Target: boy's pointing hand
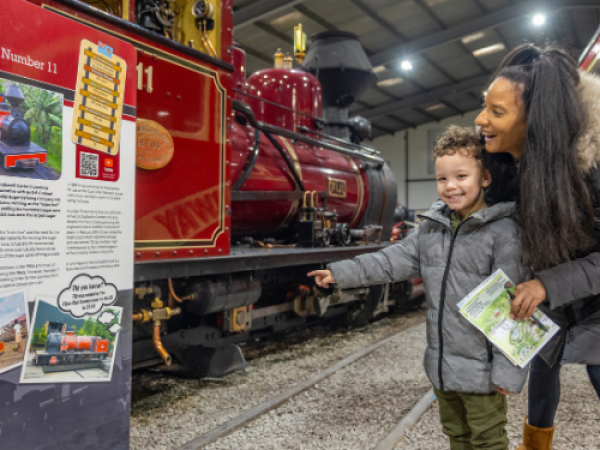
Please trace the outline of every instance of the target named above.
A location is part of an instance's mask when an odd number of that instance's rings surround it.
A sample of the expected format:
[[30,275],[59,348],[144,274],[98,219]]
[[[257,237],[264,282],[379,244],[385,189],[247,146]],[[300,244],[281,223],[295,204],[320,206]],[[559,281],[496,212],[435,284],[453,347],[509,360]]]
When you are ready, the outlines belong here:
[[315,276],[315,283],[319,286],[325,288],[329,288],[330,283],[335,285],[336,281],[332,274],[330,270],[316,270],[307,274],[307,276]]

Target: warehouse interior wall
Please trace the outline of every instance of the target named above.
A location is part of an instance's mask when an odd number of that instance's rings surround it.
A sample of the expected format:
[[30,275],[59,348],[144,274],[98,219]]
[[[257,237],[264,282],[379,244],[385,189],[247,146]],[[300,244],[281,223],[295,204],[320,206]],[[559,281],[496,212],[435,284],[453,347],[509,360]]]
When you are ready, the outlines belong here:
[[398,202],[403,204],[410,208],[418,211],[427,210],[438,199],[435,175],[432,158],[432,146],[440,132],[444,131],[448,126],[454,124],[462,126],[473,126],[475,118],[481,111],[477,110],[460,115],[449,117],[439,122],[425,124],[412,129],[404,130],[393,135],[386,135],[373,140],[372,145],[378,150],[389,165],[395,176],[398,188]]

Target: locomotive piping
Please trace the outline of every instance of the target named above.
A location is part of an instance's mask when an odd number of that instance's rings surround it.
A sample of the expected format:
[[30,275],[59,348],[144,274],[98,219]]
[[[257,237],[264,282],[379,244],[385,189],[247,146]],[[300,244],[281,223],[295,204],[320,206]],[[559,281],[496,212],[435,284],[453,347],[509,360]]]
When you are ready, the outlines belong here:
[[343,147],[327,142],[320,141],[300,133],[297,133],[283,128],[261,122],[257,120],[251,108],[246,104],[237,100],[232,100],[232,107],[233,109],[241,112],[247,116],[249,121],[252,126],[266,133],[271,133],[311,145],[328,149],[347,155],[361,159],[365,159],[380,164],[386,163],[381,157],[369,154],[364,151],[358,151]]
[[248,178],[252,172],[256,162],[258,155],[259,151],[260,135],[260,130],[257,128],[255,128],[254,144],[252,157],[246,169],[242,175],[237,181],[233,187],[231,192],[237,191],[241,188]]
[[277,140],[273,137],[271,133],[263,130],[264,133],[269,140],[275,147],[281,155],[289,169],[299,189],[303,191],[307,191],[306,190],[298,174],[289,157]]
[[161,328],[161,320],[155,320],[154,322],[153,339],[153,343],[155,348],[157,352],[162,358],[167,366],[170,366],[172,363],[172,359],[168,352],[164,348],[162,343],[160,334]]

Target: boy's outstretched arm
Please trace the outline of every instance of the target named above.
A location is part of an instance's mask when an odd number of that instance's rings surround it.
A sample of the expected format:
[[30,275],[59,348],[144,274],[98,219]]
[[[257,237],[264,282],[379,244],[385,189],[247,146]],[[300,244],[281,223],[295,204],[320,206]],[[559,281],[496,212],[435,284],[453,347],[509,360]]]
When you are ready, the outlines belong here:
[[306,276],[315,276],[315,283],[319,286],[324,288],[328,288],[330,284],[336,284],[336,281],[331,272],[331,270],[314,270],[316,271],[309,272]]
[[354,258],[333,263],[329,266],[332,276],[339,288],[348,288],[366,286],[402,281],[418,276],[420,272],[419,237],[420,229],[401,241],[377,252],[360,255]]

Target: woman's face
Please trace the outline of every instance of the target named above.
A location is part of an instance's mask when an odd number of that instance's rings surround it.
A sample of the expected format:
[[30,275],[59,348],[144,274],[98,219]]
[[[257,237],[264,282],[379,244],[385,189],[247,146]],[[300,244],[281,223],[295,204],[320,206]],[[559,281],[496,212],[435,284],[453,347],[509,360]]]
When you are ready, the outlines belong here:
[[485,108],[475,120],[475,124],[481,127],[481,132],[485,136],[486,150],[491,153],[508,152],[515,158],[519,159],[522,152],[526,129],[526,120],[520,93],[514,83],[504,78],[498,78],[492,83],[485,97]]

